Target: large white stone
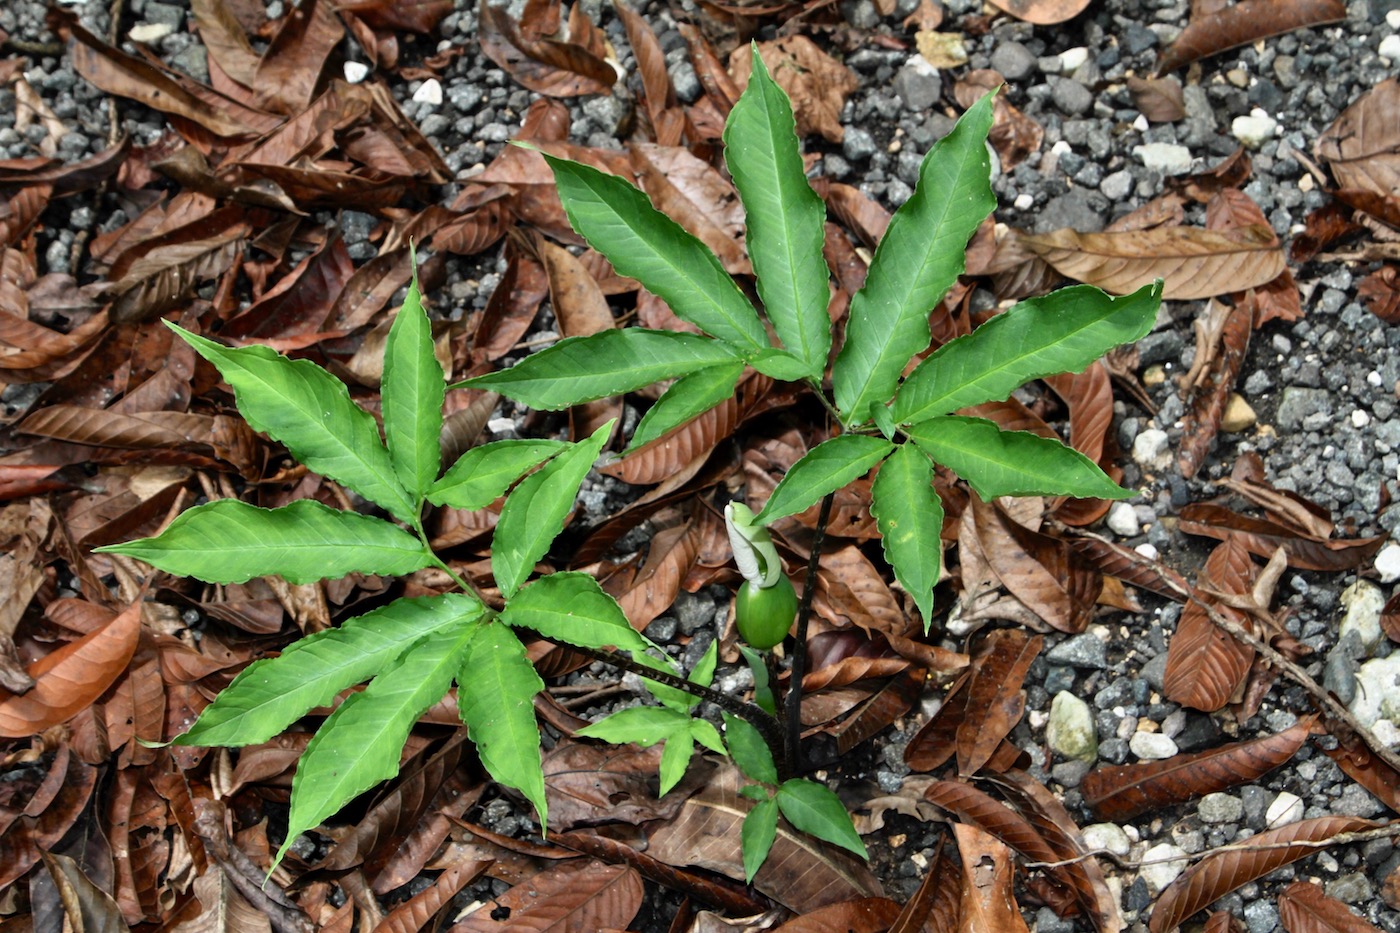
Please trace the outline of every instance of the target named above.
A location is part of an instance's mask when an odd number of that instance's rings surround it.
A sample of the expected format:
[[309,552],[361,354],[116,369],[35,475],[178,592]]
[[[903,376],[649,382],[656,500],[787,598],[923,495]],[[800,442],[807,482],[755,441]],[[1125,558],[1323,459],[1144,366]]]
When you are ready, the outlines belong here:
[[1384,547],[1375,558],[1374,565],[1383,583],[1390,583],[1400,579],[1400,545],[1392,543]]
[[1066,758],[1081,760],[1092,765],[1097,758],[1098,750],[1097,736],[1092,713],[1084,700],[1066,691],[1060,691],[1052,701],[1049,720],[1046,729],[1046,740],[1052,750]]
[[1180,145],[1165,143],[1150,143],[1134,147],[1134,153],[1146,168],[1158,171],[1166,175],[1175,175],[1186,174],[1191,170],[1193,161],[1189,149]]
[[1134,508],[1127,502],[1117,501],[1110,507],[1106,520],[1107,527],[1120,537],[1130,538],[1139,534],[1141,529]]
[[1275,136],[1279,124],[1264,111],[1256,107],[1250,115],[1237,117],[1232,121],[1232,134],[1247,148],[1256,149]]
[[1149,849],[1143,854],[1140,875],[1147,886],[1150,894],[1155,897],[1180,875],[1187,865],[1186,852],[1177,846],[1167,843],[1163,843]]
[[1267,828],[1272,829],[1292,823],[1297,822],[1303,818],[1305,807],[1300,797],[1288,792],[1281,792],[1270,805],[1266,813],[1266,820]]
[[1356,695],[1350,705],[1350,710],[1363,726],[1370,727],[1379,719],[1400,720],[1400,654],[1394,654],[1386,658],[1370,660],[1362,664],[1355,675],[1357,686]]
[[414,92],[412,98],[415,102],[424,103],[434,106],[440,105],[443,100],[443,92],[441,83],[436,78],[429,78]]
[[1382,39],[1378,48],[1378,52],[1381,57],[1387,59],[1392,63],[1400,60],[1400,35],[1391,34]]
[[1339,626],[1339,639],[1344,638],[1350,632],[1355,632],[1368,653],[1378,644],[1382,636],[1380,616],[1386,600],[1382,589],[1367,581],[1360,579],[1346,588],[1339,597],[1346,612]]
[[1085,827],[1082,832],[1082,837],[1088,849],[1108,851],[1120,857],[1126,857],[1129,853],[1132,843],[1123,828],[1114,823],[1097,823]]
[[1163,470],[1171,464],[1171,454],[1167,432],[1154,428],[1150,428],[1140,432],[1134,439],[1132,456],[1137,463],[1146,469],[1153,470]]

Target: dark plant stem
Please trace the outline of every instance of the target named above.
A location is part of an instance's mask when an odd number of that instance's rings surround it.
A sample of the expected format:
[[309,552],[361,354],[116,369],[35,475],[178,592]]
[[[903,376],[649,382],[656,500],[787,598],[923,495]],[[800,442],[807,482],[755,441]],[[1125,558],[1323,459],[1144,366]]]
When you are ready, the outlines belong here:
[[816,525],[799,610],[788,693],[783,701],[786,721],[786,752],[780,757],[787,777],[799,776],[805,771],[800,744],[802,728],[801,715],[802,683],[807,667],[807,636],[812,602],[816,584],[820,555],[834,499],[834,491],[823,498]]
[[783,749],[783,729],[779,720],[756,705],[690,681],[676,674],[656,670],[639,663],[624,654],[570,644],[562,646],[617,668],[683,691],[712,703],[724,710],[748,722],[757,729],[770,749]]

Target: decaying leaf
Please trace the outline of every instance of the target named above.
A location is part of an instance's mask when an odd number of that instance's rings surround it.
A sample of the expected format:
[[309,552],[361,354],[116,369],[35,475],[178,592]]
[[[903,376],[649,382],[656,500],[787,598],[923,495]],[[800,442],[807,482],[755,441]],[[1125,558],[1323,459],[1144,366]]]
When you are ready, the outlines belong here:
[[1340,21],[1347,13],[1341,0],[1298,0],[1288,3],[1275,3],[1270,0],[1241,0],[1233,4],[1203,16],[1193,16],[1191,21],[1160,59],[1157,68],[1159,74],[1173,71],[1199,59],[1220,53],[1235,47],[1305,27]]
[[1134,105],[1148,121],[1158,123],[1170,123],[1184,118],[1186,114],[1181,84],[1175,77],[1148,79],[1131,76],[1127,78],[1127,86],[1132,97]]
[[1278,902],[1280,920],[1287,933],[1377,933],[1378,928],[1355,914],[1342,902],[1324,894],[1321,886],[1307,882],[1295,882],[1287,887],[1280,896]]
[[1328,164],[1339,188],[1365,190],[1388,198],[1400,194],[1400,124],[1396,118],[1400,111],[1400,81],[1392,77],[1380,83],[1348,107],[1319,138],[1315,147],[1316,154]]
[[[859,85],[855,75],[842,64],[824,52],[806,36],[797,35],[759,44],[759,52],[769,72],[791,99],[799,134],[818,133],[831,142],[840,143],[844,135],[840,114],[846,98]],[[736,49],[730,60],[730,70],[735,84],[740,90],[747,84],[752,65],[750,51],[746,45]]]
[[[1163,680],[1165,695],[1174,701],[1198,710],[1213,711],[1223,707],[1243,682],[1253,658],[1253,649],[1237,641],[1213,622],[1203,605],[1194,600],[1183,609],[1177,631],[1169,644],[1167,665]],[[1232,536],[1214,550],[1201,571],[1197,586],[1232,594],[1251,594],[1257,570],[1242,540]],[[1220,611],[1241,624],[1249,625],[1243,613],[1226,606],[1217,606]]]

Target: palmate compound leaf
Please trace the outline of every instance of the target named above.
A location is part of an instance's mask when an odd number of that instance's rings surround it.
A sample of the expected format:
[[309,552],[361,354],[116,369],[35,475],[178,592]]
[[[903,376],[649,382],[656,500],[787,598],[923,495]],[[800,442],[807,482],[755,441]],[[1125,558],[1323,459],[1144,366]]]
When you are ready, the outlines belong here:
[[[363,691],[351,694],[322,725],[305,749],[294,776],[286,840],[273,860],[276,865],[301,833],[318,825],[364,791],[398,773],[401,751],[416,720],[434,703],[441,699],[462,670],[472,670],[483,662],[470,648],[493,628],[509,633],[505,627],[475,624],[451,625],[423,634],[395,660],[381,670]],[[538,768],[538,734],[530,737]],[[482,740],[469,725],[469,736],[479,744]],[[475,663],[469,668],[462,661],[470,654]],[[533,707],[526,701],[533,727]]]
[[755,44],[752,48],[752,73],[747,87],[731,111],[724,128],[725,160],[746,213],[747,243],[764,308],[784,346],[807,365],[807,376],[821,378],[830,348],[828,271],[823,256],[825,206],[806,180],[791,104],[783,91],[770,76]]
[[612,647],[625,651],[644,651],[654,645],[632,628],[618,603],[602,589],[594,577],[578,572],[555,572],[525,587],[508,601],[500,619],[511,627],[530,629],[553,641],[600,649]]
[[833,366],[833,386],[836,404],[848,426],[865,422],[872,406],[885,404],[894,394],[901,373],[912,356],[929,346],[928,315],[963,270],[966,243],[997,203],[989,184],[990,165],[985,141],[992,122],[993,91],[962,115],[952,132],[937,142],[924,157],[914,195],[895,212],[871,262],[864,286],[852,297],[845,342]]
[[767,524],[775,520],[804,510],[827,495],[866,473],[889,454],[895,445],[881,437],[853,434],[842,434],[822,442],[794,464],[773,491],[767,503],[754,520],[756,524]]
[[169,573],[215,583],[241,583],[258,576],[277,575],[296,585],[340,577],[355,572],[399,577],[432,564],[432,556],[418,539],[388,521],[348,511],[332,509],[314,500],[300,500],[270,511],[235,499],[222,499],[182,512],[160,535],[94,549],[133,557]]
[[581,484],[608,439],[613,427],[613,420],[599,427],[588,439],[574,444],[520,483],[506,500],[494,533],[491,554],[493,574],[503,596],[512,598],[563,528],[565,520],[572,509]]
[[1124,498],[1134,494],[1113,481],[1088,457],[1056,440],[1021,431],[1003,431],[993,422],[985,419],[943,414],[906,428],[906,435],[931,458],[953,470],[966,480],[985,502],[1000,496],[1059,495],[1083,498]]
[[1059,373],[1081,371],[1115,346],[1139,339],[1151,330],[1160,303],[1162,287],[1160,280],[1123,297],[1114,297],[1091,286],[1073,286],[1019,303],[976,329],[936,350],[904,380],[893,405],[894,421],[907,425],[983,402],[1005,400],[1012,391],[1031,380]]
[[385,345],[382,384],[382,410],[385,438],[395,472],[405,489],[415,497],[421,497],[433,484],[441,470],[441,448],[439,438],[443,419],[442,410],[445,394],[445,373],[435,355],[430,324],[422,304],[416,271],[404,303],[393,321]]
[[632,391],[663,379],[679,377],[704,369],[734,362],[738,357],[733,349],[720,342],[692,334],[635,328],[605,330],[593,335],[565,339],[507,369],[466,380],[452,386],[494,390],[531,407],[544,410],[561,410],[584,402]]
[[618,274],[636,279],[670,306],[675,314],[747,355],[770,348],[768,337],[756,311],[710,249],[666,215],[656,210],[641,191],[621,178],[600,171],[589,166],[543,154],[555,176],[559,195],[572,227],[612,263]]
[[921,613],[926,631],[933,620],[933,591],[941,572],[942,549],[940,536],[944,515],[940,498],[933,486],[933,468],[926,453],[916,446],[903,443],[883,464],[872,486],[872,510],[882,537],[882,548],[899,582],[913,598]]
[[260,743],[273,738],[312,708],[329,705],[340,691],[374,677],[407,651],[418,639],[436,632],[452,631],[478,621],[483,607],[474,597],[464,594],[448,594],[429,598],[406,598],[343,622],[339,627],[312,634],[283,649],[279,657],[256,661],[241,672],[200,715],[191,730],[173,740],[176,745],[234,747]]
[[492,503],[528,470],[553,456],[568,446],[565,442],[533,439],[508,439],[485,444],[468,450],[426,491],[426,498],[433,504],[469,510],[482,509]]
[[535,807],[541,828],[547,826],[547,809],[539,744],[539,732],[535,717],[533,699],[545,686],[526,656],[524,647],[508,627],[501,624],[489,624],[480,627],[463,658],[457,676],[460,714],[477,749],[482,763],[492,778],[521,792]]
[[218,369],[225,381],[233,388],[237,406],[251,427],[283,443],[298,462],[362,495],[402,521],[411,522],[417,517],[414,501],[402,485],[372,416],[352,401],[345,384],[309,360],[291,360],[264,346],[229,348],[189,332],[166,320],[166,324]]

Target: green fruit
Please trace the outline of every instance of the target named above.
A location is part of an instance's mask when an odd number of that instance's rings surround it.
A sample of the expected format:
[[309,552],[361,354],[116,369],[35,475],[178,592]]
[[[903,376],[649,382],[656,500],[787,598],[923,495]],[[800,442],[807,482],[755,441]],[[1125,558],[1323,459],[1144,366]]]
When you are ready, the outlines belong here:
[[761,589],[748,580],[740,587],[736,600],[736,622],[741,638],[754,648],[765,650],[774,647],[785,638],[796,617],[798,601],[794,588],[786,576],[780,576],[773,586]]

